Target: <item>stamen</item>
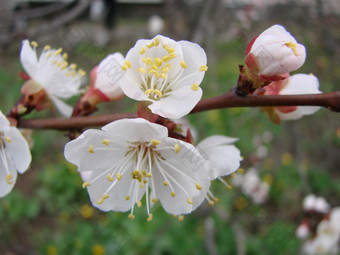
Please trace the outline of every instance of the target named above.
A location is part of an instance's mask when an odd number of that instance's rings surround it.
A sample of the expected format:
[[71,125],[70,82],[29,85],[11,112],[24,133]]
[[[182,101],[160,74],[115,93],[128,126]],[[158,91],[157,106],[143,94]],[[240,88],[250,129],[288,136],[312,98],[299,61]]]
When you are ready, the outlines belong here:
[[202,190],[202,186],[197,183],[196,182],[196,186],[197,190]]
[[168,186],[168,182],[166,181],[164,181],[163,184],[164,186]]
[[170,59],[172,59],[176,57],[176,54],[173,52],[172,51],[169,55]]
[[298,56],[297,48],[297,44],[293,42],[289,42],[285,44],[287,46],[292,49],[295,56]]
[[240,168],[236,171],[240,174],[243,174],[244,173],[244,169],[242,168]]
[[33,47],[37,48],[38,47],[38,43],[36,41],[32,41],[31,44]]
[[6,183],[9,184],[13,184],[13,180],[12,182],[13,176],[11,174],[7,174],[6,177]]
[[93,146],[91,144],[88,149],[88,152],[93,154],[94,153]]
[[109,145],[109,140],[107,139],[103,139],[102,141],[102,145],[103,144],[107,146]]
[[152,201],[154,203],[156,203],[158,200],[155,198],[153,198]]
[[53,54],[56,56],[57,56],[62,52],[62,48],[60,48]]
[[185,69],[188,67],[188,66],[183,59],[180,63],[181,67]]
[[159,45],[159,38],[155,38],[154,41],[154,45],[157,46]]
[[162,95],[161,91],[160,91],[157,89],[156,88],[153,92],[159,97],[162,97]]
[[146,177],[151,178],[152,177],[152,173],[151,172],[147,172],[149,173],[146,173]]
[[189,204],[193,204],[193,203],[190,197],[187,198],[187,203]]
[[73,63],[69,66],[71,69],[76,69],[77,65]]
[[168,54],[167,56],[163,56],[162,59],[165,63],[166,62],[170,61],[170,57]]
[[86,75],[86,72],[84,70],[80,69],[79,68],[78,72],[81,77]]
[[114,179],[113,178],[110,173],[108,173],[107,178],[108,181],[113,182]]
[[85,182],[82,184],[82,188],[85,188],[90,186],[91,184],[89,182]]
[[124,64],[129,68],[133,67],[132,66],[132,63],[130,61],[126,60],[125,60]]
[[145,64],[150,65],[152,62],[151,58],[145,58],[141,59]]
[[145,53],[145,48],[143,47],[141,47],[140,51],[140,55],[141,55]]
[[154,140],[151,141],[152,145],[156,145],[155,146],[161,143],[161,141],[159,140],[152,139]]
[[179,221],[183,221],[184,219],[184,215],[179,215],[178,218]]
[[5,137],[5,141],[8,142],[12,142],[12,139],[10,137],[6,136]]
[[137,206],[138,208],[142,207],[142,204],[140,200],[137,201]]
[[143,68],[139,68],[138,67],[137,72],[144,73],[145,73],[145,69]]
[[63,56],[64,59],[66,60],[68,57],[68,53],[64,53]]
[[172,198],[173,197],[175,197],[175,192],[173,190],[171,193]]
[[130,196],[126,196],[126,198],[124,198],[128,201],[130,198]]
[[44,48],[45,52],[46,51],[51,49],[51,46],[50,45],[46,45]]
[[150,214],[147,219],[148,222],[152,221],[153,217],[153,214]]
[[199,71],[207,71],[208,69],[209,68],[205,65],[202,65],[199,69]]
[[154,42],[150,42],[152,43],[146,45],[146,47],[150,48],[149,49],[153,47],[154,46]]
[[191,87],[192,90],[197,91],[199,89],[199,85],[197,83],[193,83],[193,85]]
[[153,90],[151,89],[147,89],[144,93],[146,94],[144,95],[148,95],[147,96],[152,93],[153,93]]
[[116,174],[117,178],[118,181],[122,179],[122,174],[118,173]]
[[175,153],[178,153],[180,150],[180,145],[176,144],[175,145]]
[[129,219],[134,220],[135,219],[135,215],[134,215],[130,213],[128,216]]

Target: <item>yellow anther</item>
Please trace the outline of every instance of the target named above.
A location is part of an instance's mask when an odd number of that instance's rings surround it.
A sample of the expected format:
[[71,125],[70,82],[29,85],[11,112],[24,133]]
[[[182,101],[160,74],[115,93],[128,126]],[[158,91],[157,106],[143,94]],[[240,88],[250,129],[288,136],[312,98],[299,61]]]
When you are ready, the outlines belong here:
[[152,69],[156,71],[158,71],[158,66],[156,64],[152,64],[151,70]]
[[154,46],[158,46],[160,42],[159,43],[159,38],[155,38],[154,41]]
[[46,49],[46,51],[51,49],[51,46],[50,45],[46,45],[44,48],[45,51]]
[[162,73],[168,73],[170,69],[167,67],[163,67],[161,70]]
[[153,90],[152,89],[148,89],[144,92],[145,94],[145,95],[149,96],[148,95],[153,93]]
[[153,62],[157,67],[160,67],[162,64],[162,60],[159,58],[155,58]]
[[154,42],[150,42],[152,43],[146,45],[146,47],[151,48],[156,45],[154,45]]
[[175,52],[175,49],[173,48],[166,48],[166,49],[169,54]]
[[145,53],[145,48],[143,47],[141,47],[140,52],[139,51],[140,55],[141,55]]
[[155,198],[153,198],[152,201],[154,203],[156,203],[158,200]]
[[37,48],[38,47],[38,43],[36,41],[32,41],[31,44],[33,47]]
[[132,66],[132,63],[130,61],[126,60],[125,60],[124,64],[129,68],[133,67]]
[[211,206],[212,206],[216,203],[214,201],[210,201],[207,203]]
[[219,201],[217,197],[215,197],[214,200],[215,204],[216,203]]
[[77,65],[73,63],[69,66],[71,69],[76,69]]
[[94,153],[93,146],[91,144],[88,149],[88,152],[93,154]]
[[231,190],[233,188],[231,187],[233,186],[229,185],[227,186],[226,186],[228,190]]
[[197,183],[196,182],[196,187],[198,190],[202,190],[202,186]]
[[160,76],[161,77],[165,79],[166,77],[166,73],[161,73]]
[[137,200],[137,205],[139,208],[142,207],[142,204],[140,200],[138,202]]
[[231,175],[231,178],[233,178],[237,175],[236,174],[234,171]]
[[193,85],[191,87],[192,90],[197,91],[199,89],[199,85],[197,83],[193,83]]
[[62,48],[60,48],[57,50],[56,51],[54,54],[55,56],[59,55],[62,51]]
[[130,196],[126,196],[125,199],[128,201],[130,198]]
[[156,89],[153,91],[158,97],[162,97],[162,94],[160,90]]
[[111,174],[109,173],[108,172],[107,179],[108,181],[113,182],[114,179],[113,178]]
[[240,174],[243,174],[244,173],[244,169],[242,168],[240,168],[236,171]]
[[179,215],[178,218],[179,221],[183,221],[184,219],[184,215]]
[[68,58],[68,54],[66,53],[65,54],[64,52],[63,57],[65,60]]
[[12,139],[10,137],[6,136],[5,137],[5,141],[8,142],[12,142]]
[[138,186],[142,189],[144,186],[144,184],[142,183]]
[[145,64],[150,65],[152,62],[151,58],[143,58],[142,60]]
[[56,65],[58,64],[59,66],[58,62],[59,61],[55,60],[52,62],[55,66]]
[[167,56],[163,56],[162,59],[164,62],[168,62],[170,60],[170,56],[168,54]]
[[155,146],[161,143],[161,141],[159,140],[152,139],[154,140],[151,141],[152,145],[156,145]]
[[287,46],[292,49],[295,56],[298,56],[297,48],[297,44],[293,42],[289,42],[285,44]]
[[109,145],[109,140],[107,139],[103,139],[102,141],[102,145],[103,144],[107,146]]
[[137,72],[144,73],[145,73],[145,69],[143,68],[139,68],[138,67]]
[[183,59],[180,63],[181,67],[185,69],[188,67],[188,66]]
[[159,74],[156,70],[152,69],[148,71],[150,72],[149,73],[154,75],[156,76],[160,75]]
[[13,184],[13,180],[12,182],[13,176],[11,174],[7,174],[6,177],[6,183],[9,184]]
[[176,54],[173,52],[172,51],[169,55],[170,59],[172,59],[176,57]]
[[193,204],[193,203],[190,197],[187,198],[187,203],[189,204]]
[[199,71],[207,71],[208,69],[209,68],[205,65],[201,65],[203,66],[200,66]]
[[104,194],[104,196],[103,194],[101,198],[104,200],[109,198],[109,195],[108,194]]
[[104,201],[105,200],[101,197],[100,199],[95,202],[98,204],[102,204]]
[[150,214],[147,219],[148,222],[152,221],[153,217],[153,214]]
[[151,172],[147,172],[149,173],[146,173],[146,177],[151,178],[152,177],[152,173]]
[[144,179],[143,181],[145,185],[148,181]]
[[84,70],[80,69],[79,68],[78,73],[81,77],[86,75],[86,72]]
[[122,179],[122,174],[118,173],[116,174],[117,178],[118,181]]
[[63,69],[63,70],[67,68],[68,64],[68,62],[67,61],[63,61],[61,64],[61,69]]
[[180,145],[179,144],[175,144],[175,153],[178,153],[180,150]]
[[166,182],[165,180],[163,183],[164,186],[167,186],[168,184],[167,180]]
[[135,215],[131,214],[129,214],[128,217],[129,219],[134,220],[135,219]]
[[82,185],[83,188],[89,187],[90,185],[90,183],[88,182],[84,182]]
[[125,64],[121,66],[122,70],[126,71],[128,68],[129,67]]
[[173,190],[171,193],[172,198],[173,197],[175,197],[175,192]]

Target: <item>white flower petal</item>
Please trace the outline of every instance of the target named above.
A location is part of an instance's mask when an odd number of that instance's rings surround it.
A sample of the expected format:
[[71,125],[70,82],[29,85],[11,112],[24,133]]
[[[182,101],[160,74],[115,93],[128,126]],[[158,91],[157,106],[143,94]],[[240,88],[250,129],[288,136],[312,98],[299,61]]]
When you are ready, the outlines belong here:
[[154,101],[149,107],[152,112],[161,116],[167,116],[167,118],[176,119],[180,118],[185,115],[189,113],[195,106],[201,98],[203,93],[200,87],[197,90],[193,91],[190,86],[185,86],[180,89],[176,90],[177,91],[166,98],[162,99],[164,100]]
[[51,95],[50,97],[54,103],[56,107],[61,114],[66,117],[70,117],[72,113],[73,108],[69,105],[64,102],[60,99],[58,97],[54,96]]
[[94,87],[99,90],[111,99],[115,99],[120,97],[123,92],[119,85],[119,81],[125,74],[121,67],[124,62],[124,58],[122,54],[118,53],[108,55],[105,59],[103,59],[100,63],[97,70],[97,75]]
[[34,77],[37,71],[38,65],[38,61],[37,56],[35,50],[33,50],[28,39],[27,41],[27,39],[22,42],[22,46],[20,54],[20,58],[22,65],[29,76],[32,78]]
[[4,161],[0,157],[0,198],[6,196],[13,188],[16,181],[17,176],[17,172],[13,164],[10,159],[7,162],[9,173],[12,175],[11,184],[8,184],[6,181],[7,171],[4,169],[6,169],[6,165]]
[[118,136],[120,136],[125,139],[132,142],[136,141],[143,142],[150,141],[153,139],[162,139],[168,136],[168,130],[164,126],[153,124],[146,120],[142,118],[135,119],[124,119],[110,123],[103,127],[101,129],[109,133],[113,133]]
[[11,141],[9,142],[4,142],[6,143],[5,147],[5,151],[10,155],[14,165],[16,169],[19,173],[24,173],[28,168],[31,162],[31,156],[29,146],[27,142],[18,129],[14,127],[10,127],[8,131],[4,133],[7,137],[11,139]]

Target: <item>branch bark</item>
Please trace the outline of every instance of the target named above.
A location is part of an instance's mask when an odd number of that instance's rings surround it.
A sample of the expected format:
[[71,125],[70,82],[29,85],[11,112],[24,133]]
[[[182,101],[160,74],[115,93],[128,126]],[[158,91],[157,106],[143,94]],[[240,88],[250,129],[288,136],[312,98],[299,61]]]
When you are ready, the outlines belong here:
[[[211,110],[238,107],[262,107],[285,106],[321,106],[333,111],[340,112],[340,91],[319,94],[297,95],[277,95],[273,96],[261,95],[250,95],[242,97],[237,95],[235,92],[235,87],[227,93],[223,95],[207,99],[201,100],[191,112],[190,114]],[[18,119],[18,128],[48,129],[67,130],[84,128],[89,127],[102,126],[119,119],[128,118],[136,118],[138,113],[117,113],[115,114],[111,114],[96,116],[79,117],[69,118],[28,119]]]

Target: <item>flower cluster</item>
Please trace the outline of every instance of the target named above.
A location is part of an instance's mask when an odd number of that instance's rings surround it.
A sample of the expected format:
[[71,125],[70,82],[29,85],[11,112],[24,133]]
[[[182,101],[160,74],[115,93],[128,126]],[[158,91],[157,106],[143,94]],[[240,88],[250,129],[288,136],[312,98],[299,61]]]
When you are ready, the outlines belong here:
[[340,232],[340,207],[337,207],[330,209],[330,206],[327,202],[323,197],[317,197],[313,194],[309,194],[303,201],[303,207],[306,212],[306,217],[298,227],[296,231],[296,235],[301,239],[305,240],[303,246],[303,253],[309,255],[338,254],[339,250]]
[[[271,95],[287,95],[310,94],[315,94],[320,93],[318,80],[314,75],[298,74],[290,76],[290,72],[295,71],[303,65],[306,58],[306,52],[305,47],[297,42],[295,38],[280,25],[274,25],[266,30],[258,36],[252,39],[247,46],[245,56],[245,66],[240,66],[240,75],[238,83],[238,93],[242,95],[252,93]],[[305,115],[314,114],[320,107],[303,107],[292,106],[290,107],[267,107],[263,109],[274,123],[279,124],[281,120],[287,120],[298,119]]]

